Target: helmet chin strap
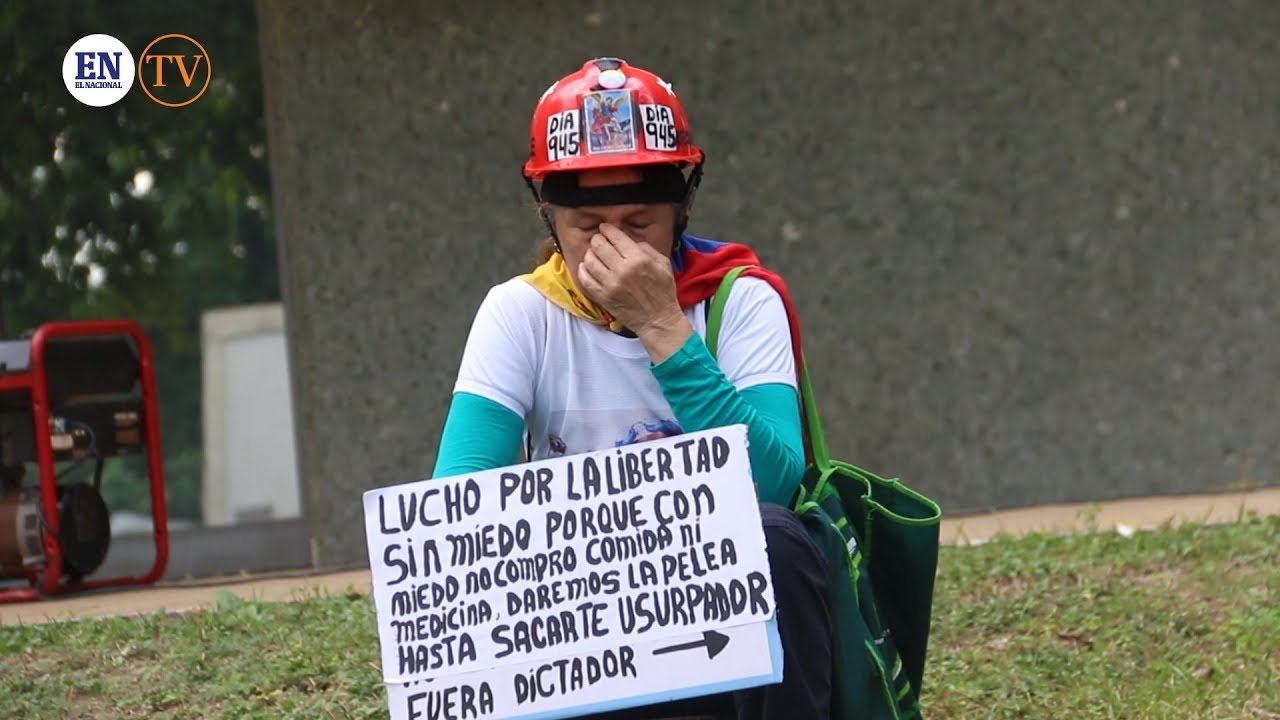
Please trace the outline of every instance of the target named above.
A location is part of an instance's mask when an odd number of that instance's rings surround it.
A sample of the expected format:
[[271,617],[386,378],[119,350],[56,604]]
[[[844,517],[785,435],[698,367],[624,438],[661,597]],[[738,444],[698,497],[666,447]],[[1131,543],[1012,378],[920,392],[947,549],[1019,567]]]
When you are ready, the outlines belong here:
[[703,166],[705,162],[705,153],[704,159],[698,162],[693,168],[687,180],[684,200],[678,208],[675,228],[677,242],[687,227],[696,192],[703,178]]
[[683,236],[687,228],[696,192],[702,180],[705,158],[705,157],[694,166],[686,182],[685,196],[677,211],[671,254],[673,259],[681,250]]
[[559,239],[556,233],[551,213],[550,208],[545,205],[532,178],[522,173],[524,179],[539,208],[539,215],[543,222],[554,244],[557,253],[563,254]]

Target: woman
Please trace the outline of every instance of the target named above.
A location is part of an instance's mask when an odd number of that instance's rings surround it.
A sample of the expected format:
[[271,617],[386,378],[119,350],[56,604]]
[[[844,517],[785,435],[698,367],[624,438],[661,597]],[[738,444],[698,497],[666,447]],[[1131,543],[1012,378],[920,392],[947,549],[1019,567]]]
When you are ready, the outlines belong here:
[[806,460],[797,390],[799,334],[785,285],[775,274],[756,268],[735,282],[725,308],[716,358],[705,345],[706,305],[725,273],[734,266],[760,264],[747,246],[703,240],[685,232],[689,208],[701,175],[703,152],[692,144],[686,113],[668,82],[618,59],[596,59],[547,88],[533,113],[531,155],[523,169],[550,235],[535,270],[492,288],[479,309],[466,344],[433,476],[444,477],[515,464],[522,448],[530,461],[735,424],[748,426],[749,451],[774,581],[785,666],[782,683],[695,702],[625,714],[654,718],[720,702],[742,718],[821,718],[827,716],[830,691],[830,639],[823,560],[788,506],[802,478]]

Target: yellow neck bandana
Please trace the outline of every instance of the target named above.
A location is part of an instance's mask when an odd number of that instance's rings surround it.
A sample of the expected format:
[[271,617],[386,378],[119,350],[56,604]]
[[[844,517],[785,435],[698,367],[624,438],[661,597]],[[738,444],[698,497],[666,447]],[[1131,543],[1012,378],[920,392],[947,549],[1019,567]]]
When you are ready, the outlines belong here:
[[607,312],[592,301],[579,289],[561,253],[554,253],[551,258],[531,272],[520,277],[542,293],[551,302],[578,317],[616,332],[622,330],[623,326]]

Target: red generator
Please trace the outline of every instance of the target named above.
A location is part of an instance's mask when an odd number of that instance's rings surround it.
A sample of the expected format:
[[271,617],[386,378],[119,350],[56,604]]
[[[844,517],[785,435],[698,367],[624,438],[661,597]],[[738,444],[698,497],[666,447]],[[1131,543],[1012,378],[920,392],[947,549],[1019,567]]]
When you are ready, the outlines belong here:
[[[0,583],[0,602],[28,601],[54,595],[113,586],[154,584],[163,574],[168,560],[167,518],[152,357],[149,341],[137,323],[124,320],[49,323],[41,326],[27,339],[0,342]],[[110,458],[145,456],[155,550],[152,567],[142,575],[90,578],[105,561],[111,540],[110,514],[101,494],[104,463]],[[92,482],[67,480],[88,462],[92,470]],[[28,468],[35,467],[35,481],[27,480]]]

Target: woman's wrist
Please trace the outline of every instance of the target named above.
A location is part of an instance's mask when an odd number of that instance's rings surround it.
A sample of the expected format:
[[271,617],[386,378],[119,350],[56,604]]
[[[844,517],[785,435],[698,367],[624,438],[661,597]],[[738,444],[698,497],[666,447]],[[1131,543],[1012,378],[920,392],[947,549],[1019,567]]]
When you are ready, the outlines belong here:
[[694,333],[694,328],[683,313],[678,311],[654,319],[640,327],[631,328],[648,352],[653,365],[658,365],[680,350]]

